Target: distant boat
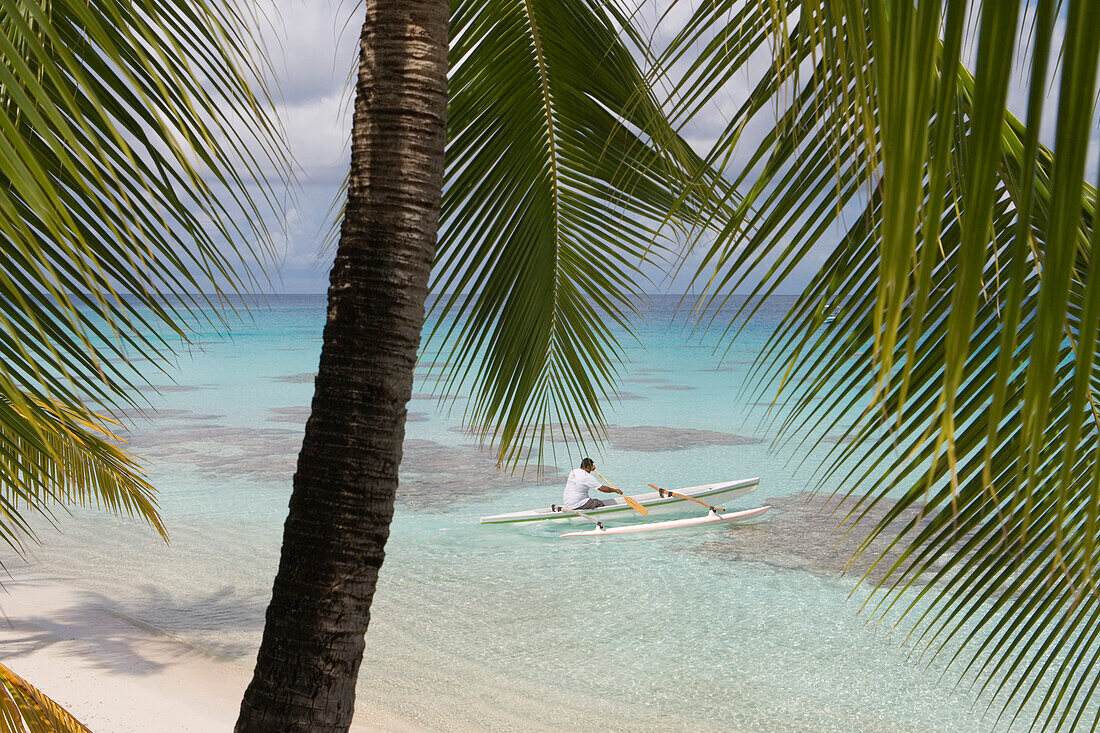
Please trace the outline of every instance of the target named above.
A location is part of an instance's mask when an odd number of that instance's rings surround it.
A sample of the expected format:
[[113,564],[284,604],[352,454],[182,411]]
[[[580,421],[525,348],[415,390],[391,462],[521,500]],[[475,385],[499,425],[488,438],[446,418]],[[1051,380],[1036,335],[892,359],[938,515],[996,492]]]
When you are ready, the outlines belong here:
[[823,320],[823,325],[827,325],[832,323],[839,315],[839,307],[837,307],[832,313]]

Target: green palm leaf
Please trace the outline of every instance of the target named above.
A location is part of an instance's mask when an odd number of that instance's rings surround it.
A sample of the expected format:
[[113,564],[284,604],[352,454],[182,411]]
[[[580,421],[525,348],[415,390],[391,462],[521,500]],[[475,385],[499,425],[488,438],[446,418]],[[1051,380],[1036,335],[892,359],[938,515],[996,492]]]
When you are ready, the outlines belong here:
[[[903,550],[872,601],[877,613],[908,617],[928,650],[946,654],[1011,716],[1023,713],[1052,728],[1076,729],[1096,713],[1088,704],[1100,679],[1098,660],[1097,520],[1100,515],[1100,424],[1095,357],[1100,311],[1100,276],[1094,275],[1096,189],[1083,183],[1100,41],[1089,2],[1068,4],[1054,150],[1039,145],[1037,133],[1049,76],[1046,63],[1053,43],[1055,4],[1040,3],[1025,33],[1034,46],[1026,127],[1006,111],[1006,90],[1018,47],[1016,4],[980,6],[975,75],[959,65],[967,3],[869,4],[750,3],[736,12],[721,3],[699,7],[665,57],[671,63],[701,45],[704,49],[677,87],[680,120],[694,114],[754,57],[772,53],[773,63],[719,140],[710,161],[727,160],[750,122],[779,107],[776,125],[746,166],[730,174],[744,198],[732,208],[698,275],[710,303],[757,276],[753,296],[769,295],[840,223],[847,231],[785,318],[753,375],[757,389],[794,391],[793,407],[776,415],[789,438],[817,446],[821,435],[845,428],[856,440],[829,448],[819,484],[861,497],[847,520],[858,523],[870,507],[890,499],[888,515],[870,530],[872,539],[907,507],[922,506],[921,515],[893,540]],[[928,584],[917,594],[900,594],[918,582]]]
[[[267,185],[244,186],[268,172],[287,173],[287,158],[264,104],[248,84],[261,68],[245,17],[233,6],[193,3],[51,2],[0,2],[0,185],[0,437],[2,489],[16,496],[54,491],[52,499],[87,502],[99,486],[104,507],[144,517],[161,531],[142,473],[133,461],[108,444],[112,436],[106,422],[91,411],[88,402],[99,402],[101,411],[140,404],[132,387],[147,380],[137,366],[147,360],[163,370],[172,338],[185,338],[193,307],[202,306],[224,314],[224,293],[245,289],[255,278],[240,259],[263,253],[271,191]],[[243,144],[240,129],[251,129],[261,144],[258,158]],[[20,525],[10,503],[6,517]]]
[[74,411],[57,404],[48,405],[32,402],[28,411],[22,411],[0,398],[0,518],[0,538],[22,555],[24,548],[21,538],[36,536],[26,518],[28,512],[45,516],[52,521],[57,507],[92,506],[148,523],[167,541],[167,531],[157,513],[153,487],[144,480],[144,472],[133,457],[119,446],[120,438],[105,429],[100,421],[89,422]]
[[551,434],[583,444],[599,427],[624,351],[614,334],[615,325],[633,333],[630,323],[645,288],[643,261],[667,262],[672,250],[657,232],[678,200],[691,212],[704,209],[693,187],[707,179],[701,162],[671,129],[631,54],[630,22],[606,4],[584,0],[495,0],[453,6],[447,169],[434,291],[445,293],[433,306],[440,320],[428,343],[446,352],[449,365],[440,377],[447,393],[471,379],[475,392],[465,413],[466,421],[499,447],[499,460],[517,466],[528,444],[542,447]]
[[[6,110],[0,125],[0,235],[5,241],[0,269],[0,348],[9,401],[22,406],[25,400],[11,388],[82,411],[82,395],[110,405],[133,403],[124,390],[140,377],[132,362],[145,357],[162,362],[168,353],[168,336],[184,335],[182,308],[215,303],[196,293],[243,289],[254,280],[225,243],[258,242],[238,255],[262,252],[266,186],[258,186],[259,199],[243,194],[245,177],[259,177],[262,164],[285,172],[286,160],[261,101],[249,88],[246,75],[253,65],[244,18],[230,6],[183,3],[135,3],[108,1],[91,6],[81,2],[0,3],[0,102]],[[245,151],[237,129],[256,129],[266,158],[233,155],[230,151]]]
[[[143,405],[133,388],[151,376],[138,368],[145,361],[164,371],[174,338],[184,339],[195,318],[222,320],[234,306],[225,295],[250,289],[257,277],[244,263],[266,252],[268,214],[276,200],[267,178],[289,177],[289,161],[263,94],[264,61],[250,29],[253,20],[233,4],[115,0],[0,0],[0,329],[0,538],[19,553],[36,537],[31,517],[38,514],[52,523],[66,506],[93,506],[149,523],[164,539],[168,538],[141,465],[119,445],[110,414],[122,407]],[[5,668],[0,668],[3,730],[84,731],[84,727],[53,702]]]

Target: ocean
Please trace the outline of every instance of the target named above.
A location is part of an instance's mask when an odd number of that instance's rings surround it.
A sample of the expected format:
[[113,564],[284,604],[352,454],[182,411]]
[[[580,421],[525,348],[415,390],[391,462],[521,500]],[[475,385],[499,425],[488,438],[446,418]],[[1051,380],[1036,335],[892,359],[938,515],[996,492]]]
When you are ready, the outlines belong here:
[[[749,525],[623,539],[565,540],[562,527],[479,526],[479,516],[560,503],[565,475],[582,457],[577,449],[555,444],[545,458],[546,478],[504,472],[461,424],[467,392],[441,405],[437,386],[423,369],[414,390],[396,513],[372,613],[358,698],[438,730],[991,731],[999,706],[988,713],[949,669],[906,639],[908,624],[876,623],[861,605],[868,592],[850,575],[788,567],[763,552],[724,551],[731,537],[777,520],[774,514]],[[269,296],[225,334],[202,328],[190,344],[179,344],[175,367],[149,378],[160,390],[144,392],[152,407],[144,417],[131,413],[131,449],[146,460],[172,540],[167,546],[147,527],[85,509],[58,518],[59,532],[43,525],[28,567],[4,556],[14,573],[55,577],[107,598],[122,613],[240,665],[252,664],[276,566],[296,455],[312,394],[325,314],[324,296]],[[656,296],[645,308],[637,343],[626,340],[620,400],[606,406],[611,443],[590,451],[604,477],[629,493],[758,476],[761,488],[732,508],[749,508],[811,488],[815,461],[797,442],[779,443],[767,400],[744,386],[749,367],[794,299],[771,298],[732,344],[693,330],[676,296]],[[821,512],[805,522],[837,524],[838,518]],[[788,540],[797,545],[801,530],[795,524]]]

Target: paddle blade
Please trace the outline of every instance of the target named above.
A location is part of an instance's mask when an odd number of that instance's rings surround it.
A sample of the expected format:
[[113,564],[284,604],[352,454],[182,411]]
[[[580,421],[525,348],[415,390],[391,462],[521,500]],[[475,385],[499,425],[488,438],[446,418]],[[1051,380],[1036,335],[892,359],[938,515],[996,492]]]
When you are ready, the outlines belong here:
[[623,497],[628,505],[632,507],[636,511],[645,516],[649,514],[649,510],[635,500],[629,497],[624,495]]

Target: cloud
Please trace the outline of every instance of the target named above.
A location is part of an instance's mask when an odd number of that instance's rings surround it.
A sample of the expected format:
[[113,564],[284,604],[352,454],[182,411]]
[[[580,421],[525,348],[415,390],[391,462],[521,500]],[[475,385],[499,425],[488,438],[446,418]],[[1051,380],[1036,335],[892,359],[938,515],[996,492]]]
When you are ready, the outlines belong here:
[[346,0],[326,0],[306,2],[302,0],[279,0],[265,11],[259,10],[261,35],[275,73],[283,104],[293,108],[337,95],[346,88],[356,60],[357,43],[362,21],[362,2]]
[[[258,0],[251,6],[274,78],[268,79],[273,101],[272,113],[279,119],[294,163],[297,186],[293,196],[286,199],[280,220],[272,224],[275,259],[272,286],[277,293],[323,293],[327,287],[327,275],[332,253],[321,250],[329,227],[332,207],[349,167],[352,88],[352,74],[356,65],[357,45],[364,9],[360,0],[277,0],[273,5]],[[272,177],[276,171],[269,169],[263,172]]]
[[[353,69],[363,7],[359,0],[276,0],[274,7],[256,2],[256,13],[263,13],[263,36],[278,83],[276,106],[299,170],[300,192],[292,210],[287,212],[278,244],[281,274],[275,288],[284,292],[323,292],[327,285],[327,259],[332,255],[318,249],[327,226],[325,217],[348,170],[351,107],[350,74]],[[769,53],[751,60],[746,71],[733,78],[684,133],[697,152],[705,153],[755,86],[758,75],[770,61]],[[649,2],[640,5],[636,18],[650,25],[656,45],[669,41],[671,29],[680,26],[692,10],[689,3]],[[730,167],[739,170],[775,121],[762,112],[744,130]],[[1026,114],[1029,49],[1021,49],[1009,92],[1009,107],[1021,120]],[[1047,145],[1053,142],[1057,113],[1058,79],[1049,82],[1041,138]],[[820,260],[832,244],[828,243],[798,270],[784,291],[801,285],[812,275],[814,260]],[[1094,181],[1100,146],[1100,137],[1094,125],[1089,147],[1087,177]],[[1064,36],[1064,18],[1058,19],[1054,39],[1055,61]],[[977,42],[970,34],[963,56],[973,68]],[[686,284],[682,275],[664,286],[675,289]],[[1030,23],[1033,10],[1029,5],[1022,27]]]

